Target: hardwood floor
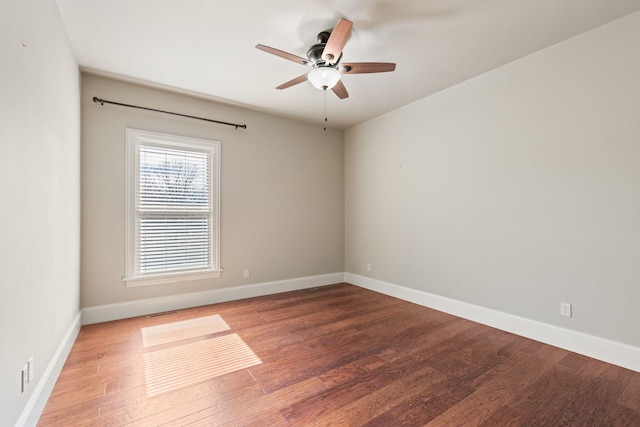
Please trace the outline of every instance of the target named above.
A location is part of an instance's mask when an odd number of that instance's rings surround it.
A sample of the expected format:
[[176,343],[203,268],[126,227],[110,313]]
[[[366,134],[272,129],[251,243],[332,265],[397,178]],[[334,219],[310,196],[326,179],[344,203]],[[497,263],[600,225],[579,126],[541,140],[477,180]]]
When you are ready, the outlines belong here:
[[206,426],[337,426],[366,425],[372,426],[421,425],[446,426],[640,426],[640,374],[563,350],[347,284],[330,286],[200,307],[154,317],[141,317],[83,327],[40,419],[39,426]]

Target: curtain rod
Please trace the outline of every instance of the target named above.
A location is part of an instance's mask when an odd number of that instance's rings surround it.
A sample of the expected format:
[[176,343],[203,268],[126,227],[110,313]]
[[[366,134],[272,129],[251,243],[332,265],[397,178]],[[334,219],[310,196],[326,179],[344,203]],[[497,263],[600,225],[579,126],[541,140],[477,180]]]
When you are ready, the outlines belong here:
[[241,128],[245,129],[248,127],[244,124],[238,124],[221,121],[205,118],[172,112],[156,109],[145,107],[122,103],[106,100],[95,97],[93,97],[93,103],[100,103],[102,106],[105,103],[121,106],[140,109],[174,115],[200,120],[221,124],[235,127],[236,129]]

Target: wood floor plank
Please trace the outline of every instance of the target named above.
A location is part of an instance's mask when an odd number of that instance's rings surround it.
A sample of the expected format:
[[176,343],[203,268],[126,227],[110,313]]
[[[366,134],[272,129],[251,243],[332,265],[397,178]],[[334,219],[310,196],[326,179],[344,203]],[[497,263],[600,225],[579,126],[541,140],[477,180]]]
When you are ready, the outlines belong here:
[[640,426],[640,412],[631,409],[625,406],[619,405],[615,405],[610,408],[602,421],[601,425],[610,426],[626,426],[633,427]]
[[582,385],[584,380],[578,372],[573,372],[567,368],[557,365],[546,371],[535,381],[519,393],[507,404],[498,409],[480,425],[493,426],[514,423],[522,425],[548,425],[561,408],[563,401],[562,396],[572,395],[576,393]]
[[[589,425],[640,426],[640,374],[531,340],[347,284],[328,286],[198,307],[190,309],[87,326],[83,326],[40,418],[38,426],[250,426],[367,425],[371,426],[472,425],[498,426]],[[222,355],[232,355],[234,350],[218,350],[213,343],[232,343],[231,334],[237,336],[262,363],[231,372],[230,365],[221,368]],[[217,315],[229,326],[229,330],[191,330],[144,347],[142,331],[169,330],[174,327],[200,323]],[[153,392],[147,361],[152,358],[160,376],[172,380],[165,391]],[[250,353],[244,346],[230,346],[245,355]],[[228,357],[229,363],[238,363],[237,356]]]
[[570,422],[585,425],[601,425],[607,417],[610,410],[615,404],[630,380],[630,371],[611,365],[604,366],[600,363],[589,362],[589,365],[593,365],[593,372],[567,404],[552,421],[555,425],[566,425]]
[[625,389],[618,400],[618,404],[625,406],[632,410],[640,413],[640,376],[629,373],[630,380]]

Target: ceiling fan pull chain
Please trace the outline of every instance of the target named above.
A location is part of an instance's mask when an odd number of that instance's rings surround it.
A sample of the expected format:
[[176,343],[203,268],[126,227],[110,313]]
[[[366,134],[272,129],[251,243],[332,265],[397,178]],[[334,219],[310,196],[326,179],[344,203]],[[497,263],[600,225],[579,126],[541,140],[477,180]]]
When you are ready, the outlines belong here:
[[328,122],[327,113],[327,87],[325,86],[323,87],[324,97],[324,120],[325,122],[324,131],[326,131],[326,123]]

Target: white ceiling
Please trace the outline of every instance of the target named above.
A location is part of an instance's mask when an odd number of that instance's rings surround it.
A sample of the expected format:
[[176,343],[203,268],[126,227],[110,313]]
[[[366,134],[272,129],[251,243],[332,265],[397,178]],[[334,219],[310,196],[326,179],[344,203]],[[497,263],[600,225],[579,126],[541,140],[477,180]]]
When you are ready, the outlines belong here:
[[640,9],[640,0],[245,0],[56,0],[78,62],[83,69],[206,96],[215,100],[319,124],[324,118],[323,93],[306,82],[284,90],[275,90],[277,85],[307,72],[309,68],[254,49],[260,43],[304,57],[320,31],[331,28],[342,16],[354,22],[352,34],[344,50],[343,62],[377,61],[398,63],[396,72],[342,76],[351,97],[341,101],[332,93],[328,93],[329,127],[346,128],[431,94],[590,29]]

